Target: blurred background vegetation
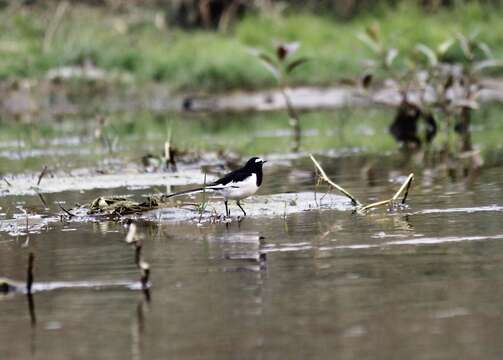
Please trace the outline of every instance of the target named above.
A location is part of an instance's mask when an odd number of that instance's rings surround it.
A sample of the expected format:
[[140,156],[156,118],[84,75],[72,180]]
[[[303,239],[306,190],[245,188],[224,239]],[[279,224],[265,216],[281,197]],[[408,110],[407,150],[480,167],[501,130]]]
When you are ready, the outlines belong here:
[[[489,45],[495,58],[503,58],[503,0],[462,1],[458,0],[322,0],[318,1],[228,0],[154,0],[7,1],[0,1],[0,80],[31,78],[37,79],[46,78],[49,72],[66,67],[89,67],[102,70],[112,78],[128,78],[136,83],[161,82],[175,91],[226,91],[236,89],[255,89],[275,86],[274,78],[249,54],[251,48],[273,51],[275,43],[283,41],[297,41],[301,43],[300,56],[308,56],[311,60],[292,74],[291,84],[331,85],[347,77],[360,76],[364,68],[363,61],[371,55],[368,48],[356,36],[370,26],[378,24],[383,38],[402,53],[408,53],[419,43],[433,47],[458,33],[468,34],[478,32],[478,39]],[[463,54],[454,49],[449,56],[454,61],[462,60]]]

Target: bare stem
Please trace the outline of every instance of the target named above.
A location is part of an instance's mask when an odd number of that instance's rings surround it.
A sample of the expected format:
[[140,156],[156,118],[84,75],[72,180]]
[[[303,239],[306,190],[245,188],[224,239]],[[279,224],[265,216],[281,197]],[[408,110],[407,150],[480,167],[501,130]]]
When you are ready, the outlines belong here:
[[357,207],[357,211],[360,213],[364,213],[368,210],[372,208],[388,205],[393,205],[403,192],[404,195],[400,204],[405,204],[412,182],[414,178],[414,173],[409,174],[409,175],[405,181],[391,199],[384,200],[372,203],[365,206],[359,202],[356,198],[347,191],[340,186],[336,184],[328,177],[323,169],[316,159],[310,154],[309,156],[315,165],[320,174],[319,178],[320,178],[349,198],[354,206]]
[[358,209],[358,211],[363,213],[372,208],[373,208],[390,204],[393,201],[390,199],[386,200],[384,200],[372,203],[362,207]]
[[53,39],[64,16],[66,12],[69,7],[68,1],[60,1],[57,7],[56,12],[51,21],[44,35],[43,44],[43,50],[46,54],[50,50],[52,43]]
[[327,176],[325,172],[321,166],[311,153],[310,158],[313,162],[320,173],[322,179],[350,199],[353,205],[358,207],[362,204],[352,195],[346,190],[344,189],[340,186],[336,184]]
[[407,178],[405,182],[402,184],[400,188],[394,195],[391,199],[375,202],[365,206],[359,209],[359,212],[365,212],[370,209],[373,208],[386,205],[391,205],[396,202],[396,201],[405,190],[404,198],[403,196],[401,203],[401,204],[405,204],[405,202],[407,198],[410,187],[414,178],[414,176],[412,172]]
[[207,205],[206,192],[206,187],[207,183],[206,178],[206,172],[204,175],[204,184],[202,190],[203,199],[201,204],[199,204],[199,218],[198,222],[201,223],[202,217]]
[[290,125],[294,131],[294,142],[293,151],[295,152],[299,151],[300,147],[301,139],[301,134],[300,119],[298,114],[294,107],[292,102],[287,92],[287,88],[284,86],[281,87],[281,93],[284,98],[285,102]]
[[395,194],[392,199],[394,201],[396,201],[403,191],[405,190],[405,193],[402,203],[405,203],[406,197],[407,197],[410,186],[414,178],[414,176],[412,172],[407,178],[400,188]]
[[37,185],[38,186],[40,185],[41,181],[46,174],[48,169],[46,165],[45,164],[38,178]]

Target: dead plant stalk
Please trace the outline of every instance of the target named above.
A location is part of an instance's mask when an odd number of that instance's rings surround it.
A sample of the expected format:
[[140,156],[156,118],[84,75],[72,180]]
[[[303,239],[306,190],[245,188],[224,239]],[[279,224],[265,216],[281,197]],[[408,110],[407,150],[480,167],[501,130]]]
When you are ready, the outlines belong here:
[[352,203],[352,205],[356,207],[357,212],[364,213],[369,210],[377,207],[389,205],[392,206],[396,203],[400,196],[404,193],[401,204],[405,204],[414,177],[413,173],[409,174],[407,178],[396,193],[389,199],[376,202],[366,205],[364,205],[360,202],[352,195],[346,190],[332,181],[326,174],[326,173],[314,156],[310,154],[310,157],[319,173],[320,178],[350,199]]

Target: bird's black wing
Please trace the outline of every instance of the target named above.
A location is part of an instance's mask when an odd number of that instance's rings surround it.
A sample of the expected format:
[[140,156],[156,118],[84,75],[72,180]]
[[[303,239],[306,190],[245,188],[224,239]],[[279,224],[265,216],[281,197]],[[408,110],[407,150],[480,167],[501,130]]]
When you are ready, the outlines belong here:
[[238,169],[226,175],[220,179],[210,184],[210,186],[219,185],[226,185],[230,183],[231,182],[238,182],[243,181],[247,178],[251,176],[251,174],[249,171],[242,169]]
[[243,169],[238,169],[226,175],[220,179],[216,181],[206,185],[206,187],[195,188],[174,193],[164,196],[165,199],[170,198],[176,196],[198,192],[202,191],[207,188],[210,190],[220,190],[224,188],[214,188],[210,189],[207,187],[212,187],[220,185],[225,186],[232,182],[237,182],[242,181],[251,176],[250,172]]

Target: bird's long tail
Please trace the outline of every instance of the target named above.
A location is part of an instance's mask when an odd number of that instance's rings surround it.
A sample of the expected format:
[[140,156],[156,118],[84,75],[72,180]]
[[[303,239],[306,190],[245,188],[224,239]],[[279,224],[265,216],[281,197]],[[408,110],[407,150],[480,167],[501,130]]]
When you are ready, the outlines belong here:
[[209,186],[192,189],[182,191],[170,194],[164,196],[164,200],[165,199],[181,195],[195,193],[205,191],[210,191],[221,190],[225,188],[221,186],[216,185],[218,186]]

